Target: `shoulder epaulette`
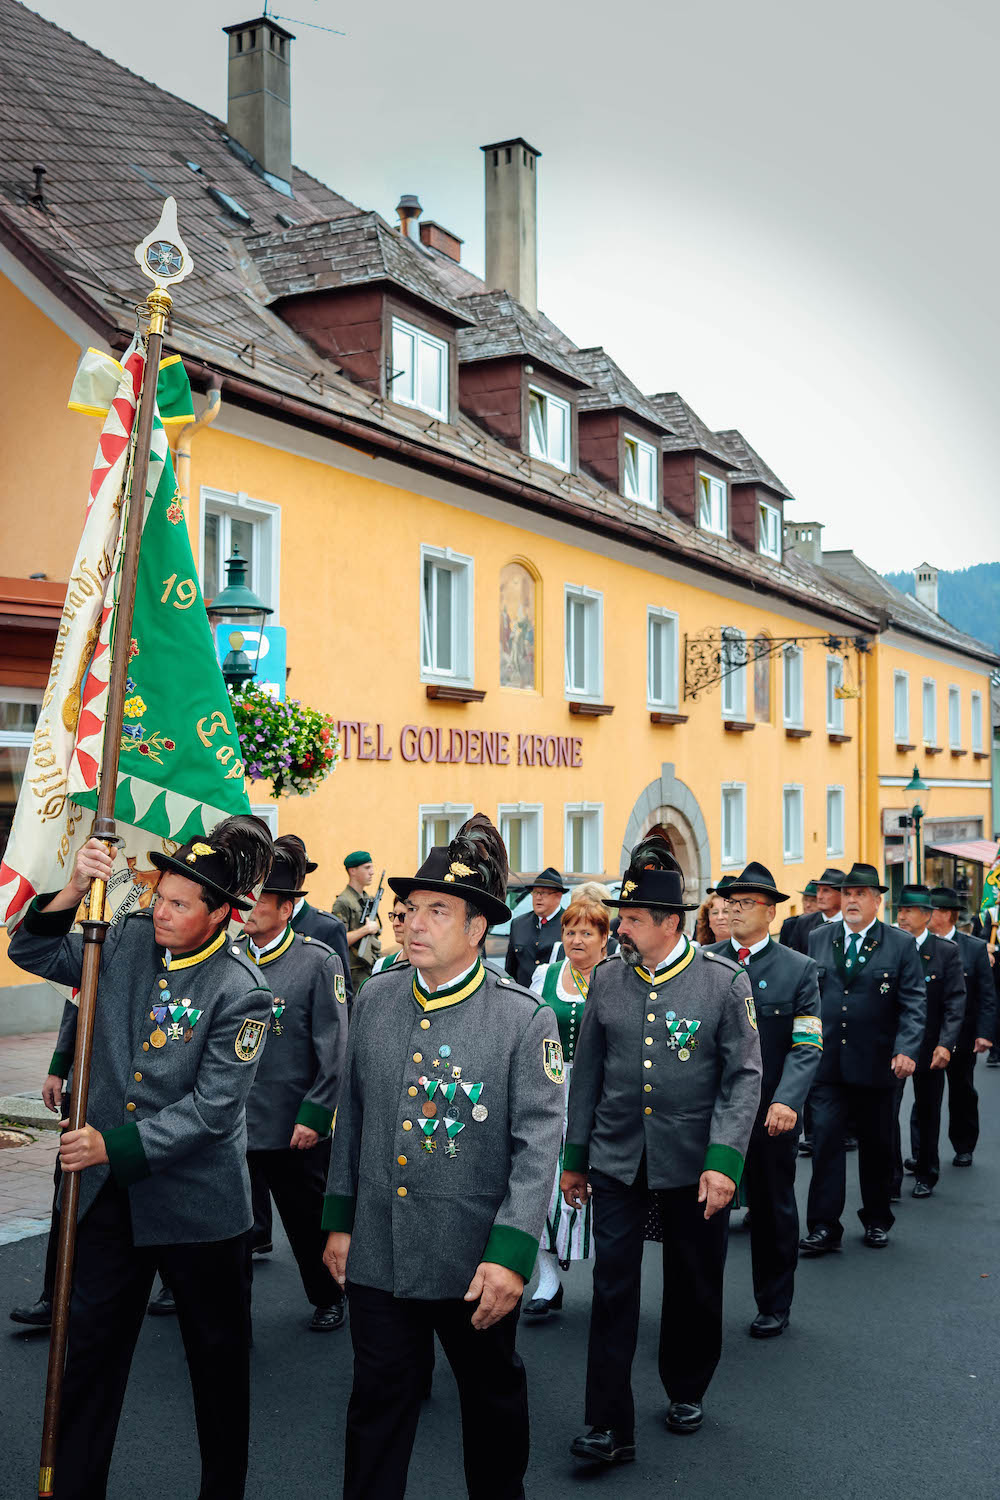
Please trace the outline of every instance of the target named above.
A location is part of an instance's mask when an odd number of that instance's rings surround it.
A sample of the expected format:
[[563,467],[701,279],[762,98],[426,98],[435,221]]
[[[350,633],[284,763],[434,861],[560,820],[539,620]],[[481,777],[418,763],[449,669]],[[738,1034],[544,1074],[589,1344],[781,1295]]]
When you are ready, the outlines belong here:
[[711,962],[719,964],[736,974],[746,972],[743,966],[736,961],[725,956],[711,951],[703,947],[700,950],[704,957]]
[[[262,980],[261,976],[262,972],[249,956],[245,948],[232,941],[224,950],[233,958],[253,977],[255,986],[260,988],[269,989],[266,979]],[[246,935],[240,938],[241,943]]]
[[311,949],[319,951],[323,956],[332,955],[337,956],[334,949],[320,939],[308,934],[296,934],[301,940],[302,944],[308,944]]

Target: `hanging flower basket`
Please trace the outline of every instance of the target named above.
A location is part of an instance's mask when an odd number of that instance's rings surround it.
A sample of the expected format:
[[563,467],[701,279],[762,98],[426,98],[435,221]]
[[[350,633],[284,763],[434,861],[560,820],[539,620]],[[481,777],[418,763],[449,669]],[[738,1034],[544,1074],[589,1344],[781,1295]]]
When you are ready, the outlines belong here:
[[288,794],[309,795],[334,770],[340,759],[340,744],[333,719],[294,700],[283,703],[256,684],[249,683],[240,691],[229,690],[234,716],[243,752],[246,774],[250,780],[271,780],[273,798]]

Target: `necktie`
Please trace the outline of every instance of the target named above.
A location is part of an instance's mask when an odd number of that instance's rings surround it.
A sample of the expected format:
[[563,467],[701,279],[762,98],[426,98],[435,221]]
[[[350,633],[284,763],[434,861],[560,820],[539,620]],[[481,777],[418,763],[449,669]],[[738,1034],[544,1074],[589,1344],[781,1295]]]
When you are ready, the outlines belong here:
[[848,950],[845,960],[845,967],[850,970],[854,964],[857,952],[857,946],[860,940],[860,934],[856,932],[849,933]]
[[738,950],[738,959],[741,964],[747,965],[750,955],[750,949],[745,947],[740,947]]

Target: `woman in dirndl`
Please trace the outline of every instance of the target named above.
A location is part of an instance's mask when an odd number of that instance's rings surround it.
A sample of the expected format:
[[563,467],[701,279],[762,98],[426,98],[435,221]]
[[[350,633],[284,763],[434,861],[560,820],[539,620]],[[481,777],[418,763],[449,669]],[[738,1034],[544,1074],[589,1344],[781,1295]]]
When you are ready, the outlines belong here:
[[[565,1094],[568,1101],[573,1056],[593,970],[606,954],[610,924],[609,910],[601,901],[589,896],[572,901],[562,914],[561,930],[564,959],[537,967],[530,988],[556,1013],[565,1064]],[[559,1189],[565,1143],[565,1115],[564,1130],[549,1208],[538,1254],[539,1280],[532,1297],[523,1310],[526,1318],[538,1321],[561,1309],[563,1292],[558,1269],[568,1270],[571,1261],[593,1258],[591,1202],[582,1210],[567,1208]]]

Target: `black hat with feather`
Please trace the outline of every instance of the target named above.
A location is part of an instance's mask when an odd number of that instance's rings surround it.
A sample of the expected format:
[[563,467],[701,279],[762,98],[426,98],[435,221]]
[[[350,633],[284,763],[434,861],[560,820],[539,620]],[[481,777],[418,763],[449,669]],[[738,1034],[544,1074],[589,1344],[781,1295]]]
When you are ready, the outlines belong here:
[[629,866],[623,878],[620,898],[608,900],[603,904],[619,908],[640,907],[648,909],[675,911],[694,910],[696,905],[684,903],[684,881],[682,872],[665,839],[652,833],[633,848]]
[[475,907],[491,926],[506,922],[511,914],[504,899],[509,872],[507,851],[498,831],[486,815],[477,813],[462,826],[448,846],[434,846],[414,877],[391,877],[387,883],[396,895],[406,900],[413,890],[436,891],[461,898]]
[[283,835],[274,841],[274,856],[270,870],[263,883],[262,892],[274,894],[284,900],[296,901],[309,893],[302,887],[306,872],[305,845],[295,835]]
[[191,838],[171,855],[150,850],[149,859],[162,873],[173,872],[201,885],[224,903],[242,911],[250,910],[255,902],[245,897],[267,876],[273,857],[273,845],[269,829],[263,820],[253,815],[236,815],[220,821],[208,834]]
[[304,861],[304,871],[306,875],[313,873],[318,867],[317,862],[308,859],[305,843],[300,836],[293,834],[286,834],[280,836],[275,842],[276,849],[283,845],[296,845],[301,850]]

